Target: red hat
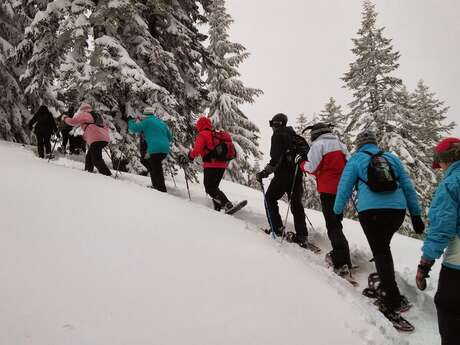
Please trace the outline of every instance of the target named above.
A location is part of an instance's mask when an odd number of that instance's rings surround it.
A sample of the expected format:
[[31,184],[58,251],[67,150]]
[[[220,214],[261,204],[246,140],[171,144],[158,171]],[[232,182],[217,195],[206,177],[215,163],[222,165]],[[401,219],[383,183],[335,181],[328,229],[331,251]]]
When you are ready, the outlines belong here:
[[434,160],[432,165],[433,169],[439,169],[440,167],[439,162],[449,162],[454,161],[460,159],[460,139],[451,137],[452,138],[446,138],[440,141],[434,150]]
[[210,130],[212,130],[212,124],[211,120],[207,117],[203,115],[197,121],[195,126],[196,128],[199,132],[207,129]]

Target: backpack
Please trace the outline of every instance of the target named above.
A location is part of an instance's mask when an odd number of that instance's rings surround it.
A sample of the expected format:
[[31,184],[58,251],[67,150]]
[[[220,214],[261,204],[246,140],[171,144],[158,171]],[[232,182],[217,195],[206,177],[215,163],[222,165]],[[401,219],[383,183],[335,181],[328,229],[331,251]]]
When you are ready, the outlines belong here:
[[296,133],[292,136],[292,140],[290,146],[286,152],[286,160],[290,163],[294,164],[295,157],[298,155],[305,157],[307,156],[310,149],[310,147],[306,139],[302,136]]
[[365,151],[361,151],[371,157],[368,166],[368,177],[367,182],[361,179],[360,180],[367,184],[371,191],[376,193],[385,192],[390,192],[394,191],[398,189],[397,179],[392,167],[388,161],[383,155],[384,151],[380,151],[375,154]]
[[100,113],[92,111],[91,114],[94,120],[95,121],[91,123],[88,125],[93,124],[97,126],[102,128],[105,127],[104,120],[103,116]]
[[206,155],[206,159],[213,159],[217,161],[222,161],[227,162],[232,160],[237,157],[236,150],[231,137],[228,132],[224,131],[212,131],[213,144],[214,142],[215,144],[214,148]]

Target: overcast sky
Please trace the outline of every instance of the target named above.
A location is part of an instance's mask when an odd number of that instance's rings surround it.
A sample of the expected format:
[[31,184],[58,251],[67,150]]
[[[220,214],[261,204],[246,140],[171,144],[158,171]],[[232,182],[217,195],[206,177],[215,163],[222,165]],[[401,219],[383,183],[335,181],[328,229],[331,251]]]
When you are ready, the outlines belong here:
[[[267,122],[276,112],[284,112],[289,116],[290,124],[294,124],[296,116],[301,113],[308,115],[320,111],[332,95],[344,108],[351,99],[340,78],[348,69],[348,65],[354,60],[351,38],[355,37],[361,22],[362,0],[227,0],[227,9],[235,20],[231,32],[231,39],[246,46],[251,56],[241,67],[242,79],[249,86],[262,89],[265,94],[257,99],[255,105],[243,107],[247,114],[262,130],[261,151],[268,152],[271,132]],[[460,49],[459,45],[460,27],[460,0],[376,0],[378,15],[378,26],[385,26],[384,36],[393,39],[394,48],[401,52],[400,67],[397,73],[411,91],[422,78],[432,90],[451,107],[449,114],[451,119],[460,124],[460,98],[458,92],[460,77]],[[454,134],[460,136],[460,130],[457,126]]]

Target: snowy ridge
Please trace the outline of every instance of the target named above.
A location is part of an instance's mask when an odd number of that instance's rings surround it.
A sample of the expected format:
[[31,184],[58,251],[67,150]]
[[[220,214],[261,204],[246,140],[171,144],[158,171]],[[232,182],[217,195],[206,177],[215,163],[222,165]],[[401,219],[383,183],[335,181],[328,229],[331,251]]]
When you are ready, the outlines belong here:
[[[426,293],[416,292],[413,282],[422,242],[397,235],[392,244],[398,279],[402,292],[416,305],[405,316],[416,326],[416,332],[410,335],[398,333],[377,311],[372,302],[361,295],[361,289],[367,285],[367,275],[375,269],[368,261],[371,255],[359,224],[346,219],[345,228],[354,261],[361,268],[354,274],[361,286],[354,288],[325,268],[324,255],[315,255],[292,244],[274,242],[258,228],[266,225],[261,192],[225,181],[222,188],[233,201],[248,199],[249,205],[232,218],[211,210],[202,185],[190,184],[193,202],[189,202],[184,181],[176,176],[177,189],[168,179],[168,196],[146,188],[150,183],[148,178],[123,173],[119,181],[82,171],[82,163],[62,158],[49,164],[17,145],[0,142],[0,153],[6,162],[0,173],[0,186],[3,196],[0,200],[0,269],[2,309],[0,316],[0,344],[7,344],[260,344],[312,344],[316,345],[343,344],[439,344],[432,298],[440,265],[435,268]],[[309,237],[326,252],[329,248],[322,217],[317,211],[306,211],[315,228]],[[281,205],[283,219],[286,208]]]

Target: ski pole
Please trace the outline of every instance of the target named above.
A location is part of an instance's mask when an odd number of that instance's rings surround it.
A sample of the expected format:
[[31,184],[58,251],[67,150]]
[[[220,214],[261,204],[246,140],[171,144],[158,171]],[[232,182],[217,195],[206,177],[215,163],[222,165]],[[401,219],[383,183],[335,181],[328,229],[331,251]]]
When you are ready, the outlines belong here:
[[172,170],[170,170],[171,175],[175,188],[177,188],[177,185],[175,180],[174,175]]
[[296,164],[296,165],[293,182],[291,188],[288,200],[288,206],[287,210],[284,225],[285,223],[285,226],[282,231],[281,245],[283,243],[285,235],[285,230],[287,225],[288,217],[291,205],[292,195],[294,191],[298,170],[298,164]]
[[186,185],[188,193],[189,199],[191,201],[192,201],[189,187],[188,179],[186,170],[184,166],[181,168],[183,168],[185,177]]
[[[115,177],[113,178],[117,179],[118,178],[119,170],[121,162],[121,155],[120,158],[118,160],[116,170]],[[123,147],[125,144],[127,140],[127,135],[126,135],[123,140],[122,144],[119,146]],[[121,149],[120,152],[122,152]]]
[[55,150],[56,145],[58,141],[57,136],[56,136],[51,152],[49,155],[48,159],[48,163],[49,163]]
[[272,237],[275,241],[276,240],[276,236],[274,230],[268,205],[266,198],[265,189],[262,181],[260,181],[260,183],[262,191],[264,198],[264,203],[268,220],[272,235]]

